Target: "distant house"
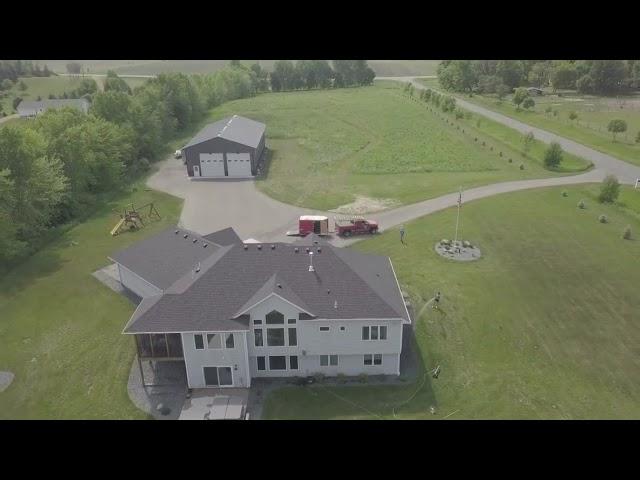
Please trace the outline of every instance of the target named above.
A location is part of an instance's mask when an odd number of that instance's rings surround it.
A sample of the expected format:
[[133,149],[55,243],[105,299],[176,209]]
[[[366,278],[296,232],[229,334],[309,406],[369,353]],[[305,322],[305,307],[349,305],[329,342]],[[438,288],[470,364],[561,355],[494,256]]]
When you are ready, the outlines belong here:
[[231,228],[204,236],[173,226],[112,255],[111,259],[116,263],[122,285],[143,297],[123,331],[135,340],[139,362],[173,361],[184,365],[189,388],[224,387],[250,387],[253,377],[303,377],[321,373],[325,375],[399,375],[403,331],[411,322],[390,258],[332,246],[313,234],[293,243],[256,244],[243,242]]
[[265,144],[265,124],[241,116],[235,115],[205,126],[182,150],[182,155],[187,168],[188,176],[194,178],[206,177],[211,178],[223,178],[227,177],[244,178],[255,176],[263,156]]
[[544,95],[544,91],[542,89],[534,87],[531,87],[527,88],[528,93],[533,96],[533,95],[540,96]]
[[55,109],[67,107],[70,107],[78,109],[87,114],[90,105],[89,100],[82,98],[79,99],[51,99],[39,101],[23,101],[18,105],[17,110],[18,113],[21,118],[33,118],[49,109]]

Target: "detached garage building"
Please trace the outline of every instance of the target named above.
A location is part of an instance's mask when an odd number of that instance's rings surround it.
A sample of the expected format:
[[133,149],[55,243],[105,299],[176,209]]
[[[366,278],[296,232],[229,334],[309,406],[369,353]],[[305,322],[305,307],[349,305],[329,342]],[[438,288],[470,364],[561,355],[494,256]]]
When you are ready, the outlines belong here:
[[228,177],[243,178],[255,176],[264,152],[265,140],[265,124],[243,117],[235,115],[205,126],[182,150],[183,156],[189,177],[222,178]]

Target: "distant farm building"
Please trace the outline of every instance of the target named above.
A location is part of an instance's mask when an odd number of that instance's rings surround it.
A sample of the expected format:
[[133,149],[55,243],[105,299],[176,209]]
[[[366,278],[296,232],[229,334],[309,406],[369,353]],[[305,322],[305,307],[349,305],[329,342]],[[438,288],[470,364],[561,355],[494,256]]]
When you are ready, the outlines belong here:
[[262,161],[265,148],[265,124],[241,116],[235,115],[205,126],[182,150],[182,155],[187,168],[188,177],[223,178],[229,177],[244,178],[255,176]]
[[32,118],[50,109],[57,109],[67,107],[75,108],[82,111],[84,114],[88,112],[90,104],[88,100],[83,98],[78,99],[51,99],[39,101],[23,101],[18,105],[17,110],[18,113],[21,118]]
[[544,95],[544,91],[542,89],[534,87],[530,87],[526,89],[530,95],[533,96],[533,95],[540,96]]

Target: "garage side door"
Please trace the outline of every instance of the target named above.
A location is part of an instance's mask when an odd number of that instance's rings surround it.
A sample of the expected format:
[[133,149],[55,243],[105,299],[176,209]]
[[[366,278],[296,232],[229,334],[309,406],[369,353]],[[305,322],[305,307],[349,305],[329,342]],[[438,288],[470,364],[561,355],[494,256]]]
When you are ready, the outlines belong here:
[[203,152],[200,156],[200,168],[202,177],[225,177],[223,154],[219,153],[208,154]]
[[228,177],[247,177],[252,175],[251,168],[250,153],[227,153],[227,161]]

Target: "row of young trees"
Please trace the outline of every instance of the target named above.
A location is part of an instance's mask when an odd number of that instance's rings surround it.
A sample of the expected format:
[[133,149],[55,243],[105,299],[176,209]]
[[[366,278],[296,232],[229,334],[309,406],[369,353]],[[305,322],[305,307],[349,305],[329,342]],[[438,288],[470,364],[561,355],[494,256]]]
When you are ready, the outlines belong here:
[[590,93],[608,95],[640,89],[640,60],[463,60],[443,60],[438,67],[438,78],[444,89],[460,92],[494,93],[503,96],[517,87],[532,86],[541,88],[549,86],[555,89],[577,89],[583,93]]

